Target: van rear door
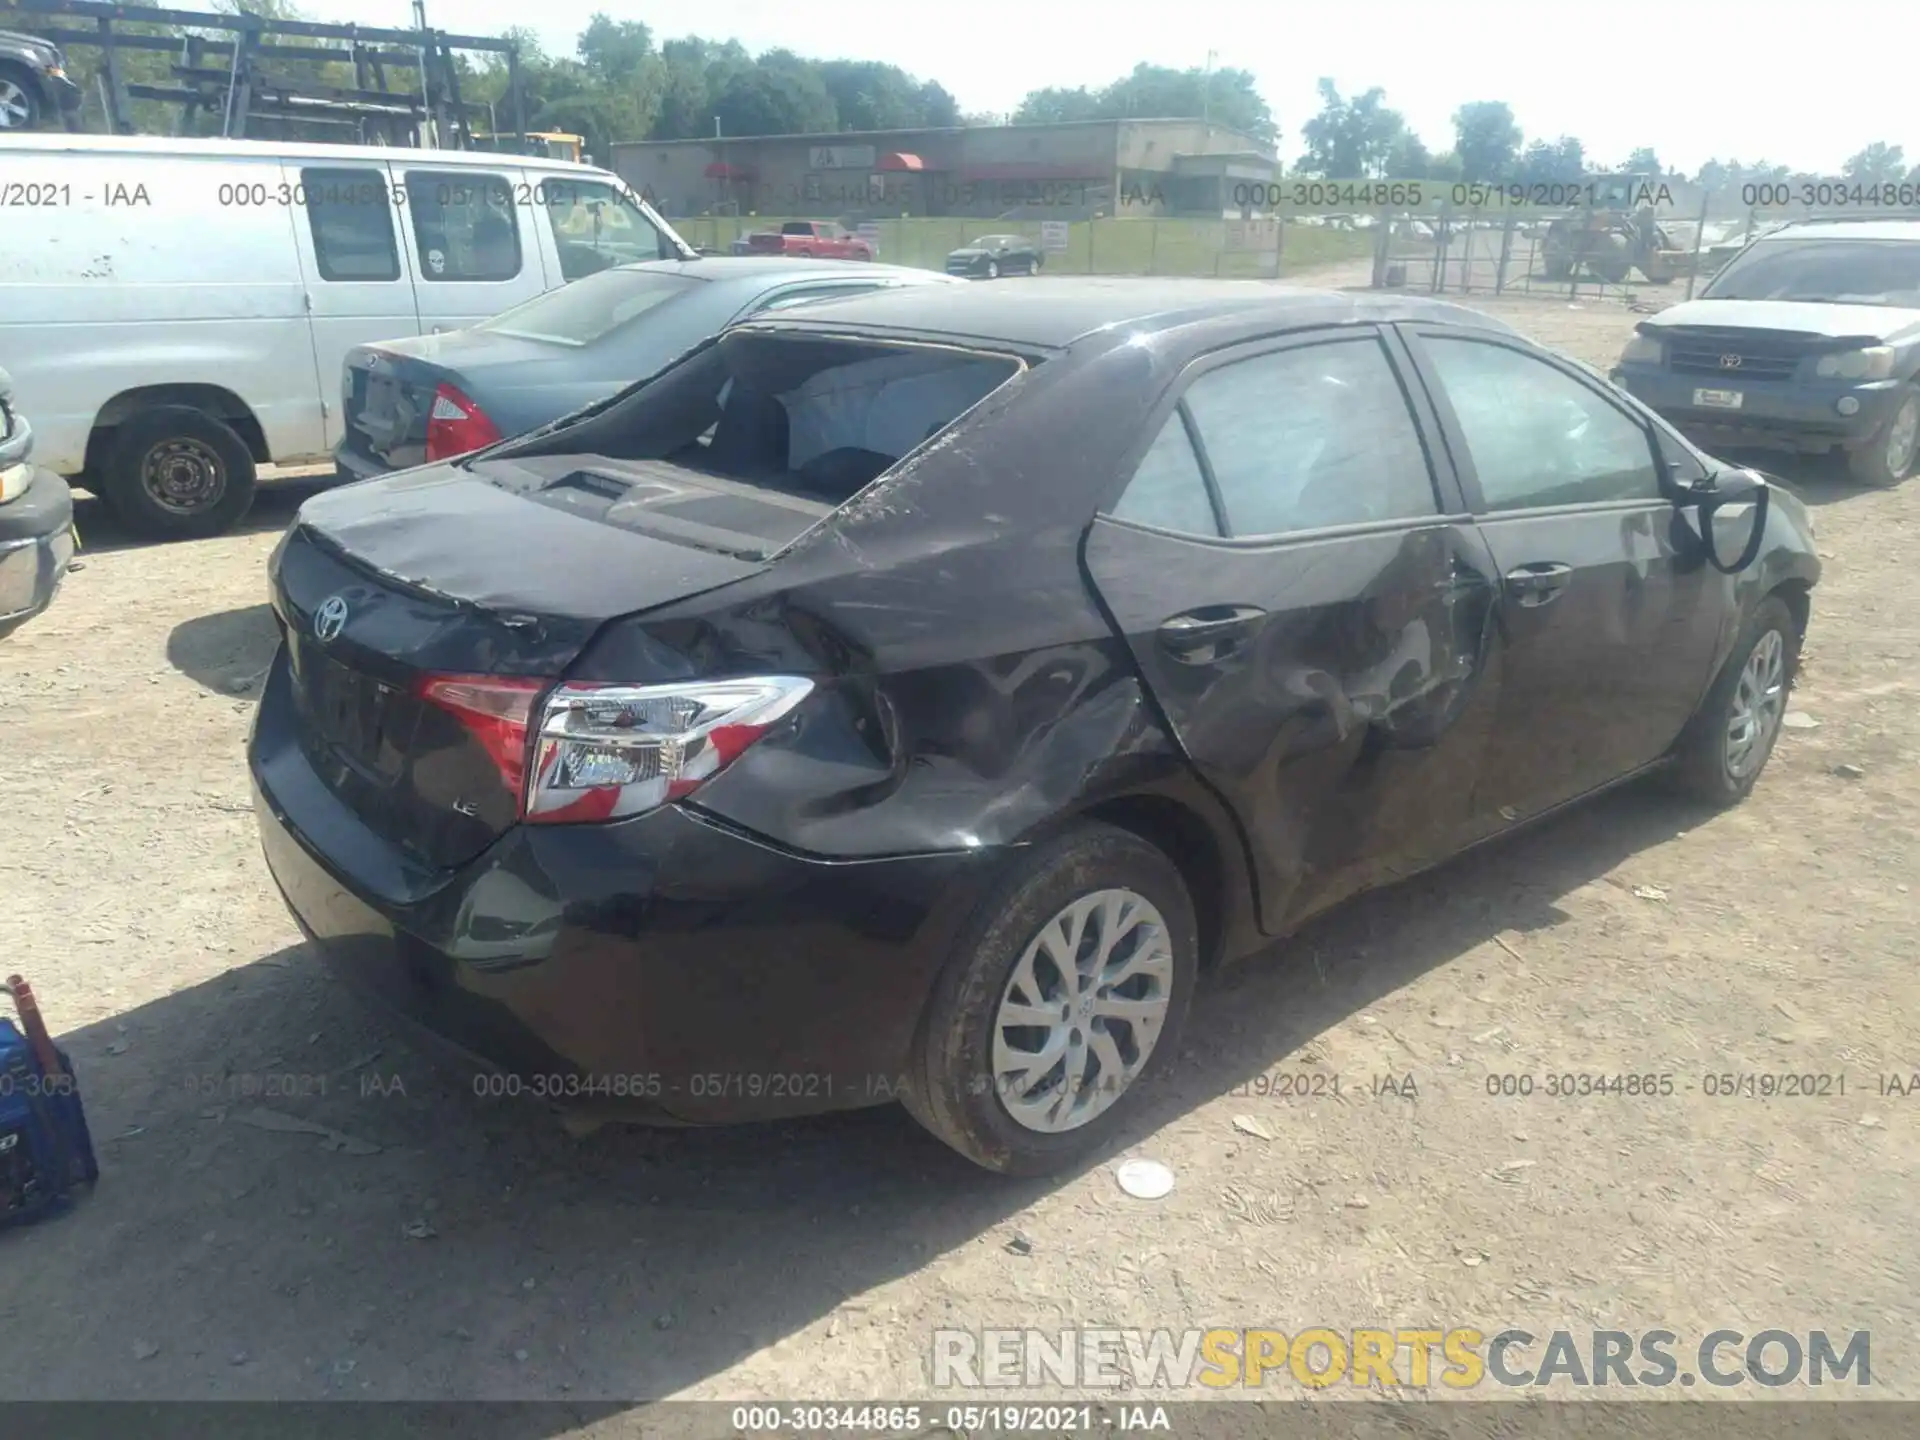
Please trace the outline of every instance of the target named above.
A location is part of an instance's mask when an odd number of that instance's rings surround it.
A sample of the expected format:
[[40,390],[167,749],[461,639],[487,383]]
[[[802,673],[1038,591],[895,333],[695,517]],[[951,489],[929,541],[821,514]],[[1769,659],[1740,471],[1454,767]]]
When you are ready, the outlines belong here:
[[465,328],[544,292],[548,284],[531,218],[530,188],[518,166],[437,165],[426,163],[390,163],[401,208],[401,229],[413,266],[421,334]]
[[284,182],[293,201],[293,228],[305,282],[317,384],[318,427],[324,430],[323,450],[331,451],[341,438],[343,419],[342,383],[346,355],[354,346],[420,334],[420,321],[393,177],[386,162],[349,160],[315,164],[281,163]]

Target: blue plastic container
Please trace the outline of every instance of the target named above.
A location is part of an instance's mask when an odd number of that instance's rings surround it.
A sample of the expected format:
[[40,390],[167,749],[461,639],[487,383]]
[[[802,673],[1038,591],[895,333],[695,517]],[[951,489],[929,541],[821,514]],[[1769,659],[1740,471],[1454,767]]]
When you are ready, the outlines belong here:
[[98,1170],[72,1067],[65,1053],[58,1051],[63,1073],[47,1076],[27,1038],[11,1020],[0,1017],[0,1226],[40,1218],[66,1206],[79,1186],[95,1181]]

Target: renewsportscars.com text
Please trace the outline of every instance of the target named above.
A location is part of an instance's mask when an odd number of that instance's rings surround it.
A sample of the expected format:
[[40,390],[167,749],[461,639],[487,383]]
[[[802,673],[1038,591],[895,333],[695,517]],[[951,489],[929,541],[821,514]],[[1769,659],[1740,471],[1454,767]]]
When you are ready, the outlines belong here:
[[1146,1330],[1113,1328],[1045,1331],[1033,1329],[941,1330],[934,1332],[931,1371],[937,1389],[1089,1387],[1129,1390],[1248,1389],[1294,1384],[1316,1390],[1336,1386],[1468,1390],[1486,1386],[1608,1388],[1871,1385],[1871,1332],[1848,1332],[1718,1329],[1691,1343],[1669,1329],[1530,1332],[1516,1327],[1491,1332],[1474,1327],[1377,1329],[1312,1327],[1291,1333],[1272,1329]]

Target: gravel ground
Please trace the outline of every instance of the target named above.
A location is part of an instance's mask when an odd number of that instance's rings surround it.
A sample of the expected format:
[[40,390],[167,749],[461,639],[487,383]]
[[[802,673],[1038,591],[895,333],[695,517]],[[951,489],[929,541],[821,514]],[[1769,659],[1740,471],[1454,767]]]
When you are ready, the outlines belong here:
[[[1880,1093],[1881,1076],[1920,1070],[1915,875],[1919,487],[1862,493],[1822,470],[1800,473],[1827,560],[1796,705],[1818,728],[1789,730],[1750,803],[1706,819],[1645,788],[1616,793],[1524,837],[1347,908],[1204,990],[1191,1021],[1188,1060],[1126,1148],[1172,1166],[1177,1188],[1159,1203],[1127,1198],[1105,1163],[1052,1183],[1006,1182],[970,1170],[892,1109],[774,1127],[703,1132],[609,1131],[577,1142],[519,1103],[483,1100],[427,1064],[323,975],[281,907],[258,853],[243,777],[242,742],[272,643],[262,567],[301,490],[266,493],[244,534],[164,548],[124,540],[91,499],[78,504],[85,560],[51,611],[0,648],[5,967],[30,976],[84,1083],[103,1179],[72,1215],[0,1238],[0,1398],[842,1397],[927,1395],[931,1331],[940,1326],[1393,1326],[1672,1329],[1686,1345],[1712,1329],[1873,1330],[1875,1397],[1920,1395],[1911,1342],[1917,1250],[1909,1215],[1920,1101]],[[1604,366],[1636,317],[1617,301],[1484,303],[1539,337]],[[1493,1099],[1490,1074],[1672,1072],[1672,1096]],[[1845,1095],[1709,1098],[1700,1077],[1721,1072],[1844,1074]],[[1268,1077],[1301,1072],[1342,1078],[1341,1099],[1282,1099]],[[1379,1076],[1413,1077],[1418,1098],[1372,1092]]]

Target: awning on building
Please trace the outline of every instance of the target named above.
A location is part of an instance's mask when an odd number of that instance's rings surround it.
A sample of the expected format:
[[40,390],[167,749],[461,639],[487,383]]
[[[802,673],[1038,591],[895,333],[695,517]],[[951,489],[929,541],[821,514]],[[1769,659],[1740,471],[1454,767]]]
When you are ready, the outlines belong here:
[[753,178],[752,167],[733,165],[723,162],[713,162],[706,166],[704,173],[707,178],[730,180],[748,180]]
[[882,172],[920,172],[927,168],[921,157],[916,154],[901,152],[892,152],[883,155],[878,159],[877,169]]

